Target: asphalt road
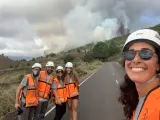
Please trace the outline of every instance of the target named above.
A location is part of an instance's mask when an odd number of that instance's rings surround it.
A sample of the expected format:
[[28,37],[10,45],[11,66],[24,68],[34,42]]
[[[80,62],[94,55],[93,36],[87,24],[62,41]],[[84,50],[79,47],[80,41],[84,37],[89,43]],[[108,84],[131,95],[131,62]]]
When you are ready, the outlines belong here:
[[[119,95],[119,85],[123,80],[124,71],[118,63],[113,62],[111,63],[107,63],[102,66],[99,70],[84,82],[80,87],[80,96],[78,110],[78,120],[122,120],[123,118],[123,109],[121,105],[119,104],[117,100]],[[53,110],[47,113],[46,120],[53,120],[54,118],[55,113],[55,109],[53,109]],[[68,120],[67,117],[67,112],[63,118],[63,120]]]

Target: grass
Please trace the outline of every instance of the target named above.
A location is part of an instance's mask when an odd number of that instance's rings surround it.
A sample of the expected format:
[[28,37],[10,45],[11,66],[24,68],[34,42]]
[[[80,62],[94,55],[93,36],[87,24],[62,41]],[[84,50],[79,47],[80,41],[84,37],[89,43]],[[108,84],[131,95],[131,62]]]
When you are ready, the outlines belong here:
[[86,78],[96,70],[102,65],[104,64],[100,61],[96,61],[98,60],[94,61],[90,63],[83,63],[79,66],[76,68],[76,72],[78,73],[81,81],[85,79]]
[[1,87],[0,92],[0,120],[2,120],[2,119],[6,114],[11,113],[15,111],[14,107],[15,99],[15,94],[16,86],[18,85],[14,85],[2,84],[4,85],[0,85],[0,89]]
[[22,74],[22,78],[26,73],[27,72],[23,70],[18,72],[16,71],[15,71],[11,73],[8,74],[10,75],[4,74],[6,75],[1,75],[0,82],[0,84],[5,83],[9,84],[16,83],[20,82],[21,81],[20,77]]

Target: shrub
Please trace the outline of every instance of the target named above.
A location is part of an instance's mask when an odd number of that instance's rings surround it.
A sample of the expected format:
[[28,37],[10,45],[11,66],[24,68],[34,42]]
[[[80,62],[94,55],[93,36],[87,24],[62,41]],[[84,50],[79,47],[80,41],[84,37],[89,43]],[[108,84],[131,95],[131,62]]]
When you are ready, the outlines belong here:
[[23,79],[24,75],[19,75],[19,78],[17,78],[21,81]]
[[28,61],[27,66],[30,66],[30,63]]
[[1,117],[7,115],[9,113],[13,112],[14,110],[14,98],[13,98],[8,94],[3,92],[0,96],[0,107],[1,105],[0,110],[0,115]]
[[87,72],[80,69],[81,68],[76,68],[75,70],[76,74],[77,72],[79,77],[83,76],[87,74]]
[[18,64],[14,67],[17,68],[19,67],[19,64]]
[[10,64],[10,68],[13,68],[12,64],[11,66]]

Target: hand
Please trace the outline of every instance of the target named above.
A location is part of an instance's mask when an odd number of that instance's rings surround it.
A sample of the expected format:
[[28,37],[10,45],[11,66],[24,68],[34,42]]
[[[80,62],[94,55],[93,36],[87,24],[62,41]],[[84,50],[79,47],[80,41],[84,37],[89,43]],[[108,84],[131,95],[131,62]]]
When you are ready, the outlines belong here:
[[58,104],[61,105],[61,100],[59,99],[57,99]]
[[20,108],[20,104],[17,104],[16,102],[15,107],[16,109]]

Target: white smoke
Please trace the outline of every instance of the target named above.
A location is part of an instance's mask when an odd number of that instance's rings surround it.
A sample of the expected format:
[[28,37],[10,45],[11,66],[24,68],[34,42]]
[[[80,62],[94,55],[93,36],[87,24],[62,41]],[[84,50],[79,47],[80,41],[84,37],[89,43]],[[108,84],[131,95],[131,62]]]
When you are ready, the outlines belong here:
[[[0,52],[8,53],[12,53],[12,51],[16,51],[12,54],[18,53],[19,55],[24,54],[35,56],[41,55],[45,52],[46,53],[58,52],[64,50],[79,46],[95,41],[95,42],[100,41],[107,40],[114,37],[118,35],[117,30],[119,29],[121,21],[124,25],[124,29],[130,28],[131,30],[144,27],[143,25],[148,25],[154,22],[153,21],[143,24],[139,22],[142,15],[155,14],[155,16],[159,16],[160,14],[159,0],[154,0],[151,2],[148,0],[99,0],[42,0],[8,0],[0,1],[0,37],[2,41],[5,41],[4,44],[0,45],[1,48]],[[157,24],[158,22],[154,23]],[[5,46],[6,48],[2,47]]]
[[[67,42],[68,42],[66,46],[70,47],[83,45],[90,42],[95,41],[102,41],[107,40],[116,36],[117,35],[117,31],[119,27],[118,21],[118,17],[112,18],[103,18],[103,17],[100,12],[91,12],[87,7],[83,6],[77,6],[67,14],[63,21],[64,26],[67,28]],[[126,25],[127,27],[129,26],[127,25]]]
[[101,26],[97,26],[93,32],[94,38],[94,39],[98,41],[102,41],[107,40],[116,36],[117,34],[118,26],[119,28],[118,22],[116,18],[109,18],[111,19],[106,19],[99,25]]

